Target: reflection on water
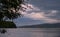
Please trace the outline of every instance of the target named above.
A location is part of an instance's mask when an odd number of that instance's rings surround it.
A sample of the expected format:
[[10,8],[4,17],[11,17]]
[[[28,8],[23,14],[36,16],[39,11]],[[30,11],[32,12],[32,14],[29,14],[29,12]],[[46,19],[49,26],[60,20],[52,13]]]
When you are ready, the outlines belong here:
[[6,29],[7,31],[7,33],[3,34],[0,33],[0,37],[60,37],[60,29],[58,28],[54,29],[56,28],[19,28],[15,29]]

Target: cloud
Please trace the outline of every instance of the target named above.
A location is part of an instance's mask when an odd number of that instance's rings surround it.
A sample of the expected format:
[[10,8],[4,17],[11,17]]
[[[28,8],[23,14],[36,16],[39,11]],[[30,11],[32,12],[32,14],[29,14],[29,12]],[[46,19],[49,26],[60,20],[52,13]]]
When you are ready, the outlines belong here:
[[36,11],[34,10],[39,11],[40,9],[36,7],[31,4],[24,5],[22,4],[23,9],[25,9],[25,11]]
[[49,11],[43,13],[45,13],[45,16],[54,16],[59,12],[56,10],[47,10]]
[[16,25],[32,25],[44,23],[60,23],[60,0],[30,0],[29,2],[28,0],[28,5],[21,5],[23,6],[25,11],[23,12],[24,11],[19,11],[19,12],[23,13],[21,14],[25,16],[19,18],[15,21],[14,22],[18,24]]
[[39,13],[32,12],[32,13],[24,15],[26,16],[26,17],[34,19],[40,19],[45,18],[44,15],[45,14]]
[[[57,20],[60,18],[55,19],[57,18],[54,16],[58,16],[56,14],[59,12],[56,10],[51,10],[45,11],[40,9],[40,8],[33,6],[35,5],[29,4],[28,3],[28,7],[24,6],[26,5],[21,5],[26,8],[27,8],[26,11],[21,13],[25,16],[23,17],[29,18],[35,20],[41,20],[45,23],[53,23],[60,22],[60,20]],[[51,18],[54,17],[56,18]],[[32,13],[29,13],[30,12]]]
[[44,13],[36,13],[32,12],[31,14],[26,14],[25,17],[30,18],[34,20],[41,20],[47,23],[54,23],[55,21],[55,23],[60,21],[58,20],[47,17],[46,16]]

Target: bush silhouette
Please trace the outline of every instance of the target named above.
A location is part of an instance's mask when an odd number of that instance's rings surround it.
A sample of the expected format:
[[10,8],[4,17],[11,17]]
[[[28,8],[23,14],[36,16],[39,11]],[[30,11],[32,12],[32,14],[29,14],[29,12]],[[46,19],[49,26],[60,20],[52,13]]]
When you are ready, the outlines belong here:
[[13,22],[7,21],[0,21],[0,28],[16,28],[16,26]]

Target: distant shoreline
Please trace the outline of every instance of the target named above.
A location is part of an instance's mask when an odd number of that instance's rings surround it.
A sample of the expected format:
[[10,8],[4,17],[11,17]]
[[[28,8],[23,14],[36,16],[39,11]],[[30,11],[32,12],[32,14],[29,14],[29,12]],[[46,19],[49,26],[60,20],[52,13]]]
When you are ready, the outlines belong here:
[[17,28],[60,28],[60,23],[49,24],[47,23],[45,24],[40,24],[34,25],[24,26],[20,26]]

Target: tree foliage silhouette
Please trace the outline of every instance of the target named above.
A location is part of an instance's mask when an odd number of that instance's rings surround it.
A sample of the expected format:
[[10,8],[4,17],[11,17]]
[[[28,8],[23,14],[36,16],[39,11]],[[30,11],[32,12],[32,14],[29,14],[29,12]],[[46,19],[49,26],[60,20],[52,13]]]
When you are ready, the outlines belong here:
[[0,0],[0,21],[4,21],[4,18],[10,19],[14,19],[18,17],[19,16],[21,16],[21,13],[18,13],[19,10],[22,10],[22,8],[21,4],[24,4],[24,0]]

